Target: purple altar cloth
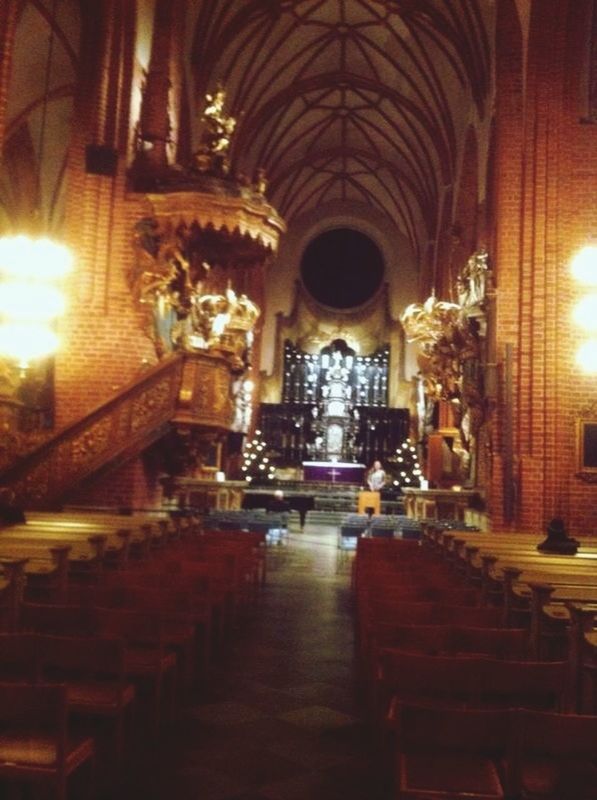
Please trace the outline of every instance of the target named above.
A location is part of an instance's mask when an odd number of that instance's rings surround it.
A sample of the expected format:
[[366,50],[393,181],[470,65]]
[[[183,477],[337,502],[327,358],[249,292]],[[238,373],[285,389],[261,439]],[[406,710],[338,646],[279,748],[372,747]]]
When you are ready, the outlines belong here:
[[303,462],[303,477],[305,481],[316,481],[330,483],[341,483],[362,484],[364,480],[365,465],[356,463],[334,462]]

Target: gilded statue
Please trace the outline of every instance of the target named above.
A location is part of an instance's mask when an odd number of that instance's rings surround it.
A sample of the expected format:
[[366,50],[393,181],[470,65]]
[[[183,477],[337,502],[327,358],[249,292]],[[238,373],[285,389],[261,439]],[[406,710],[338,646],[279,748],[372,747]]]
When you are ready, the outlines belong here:
[[194,155],[195,167],[199,172],[211,172],[222,175],[227,175],[230,169],[228,154],[236,124],[236,119],[225,113],[224,109],[226,97],[225,91],[220,85],[213,94],[206,94],[206,105],[201,118],[203,127],[199,149]]
[[488,261],[488,253],[484,250],[480,250],[470,257],[457,278],[457,292],[460,305],[465,308],[469,308],[482,305],[485,299],[487,289]]
[[472,322],[463,312],[462,308],[457,304],[437,300],[433,295],[422,305],[412,304],[406,309],[401,318],[408,340],[420,342],[421,349],[417,359],[424,383],[426,395],[434,400],[459,398],[462,388],[463,364],[479,356],[479,342]]
[[224,294],[204,295],[196,300],[196,314],[194,326],[201,329],[206,340],[208,347],[216,349],[228,356],[234,369],[243,370],[248,366],[252,335],[252,331],[260,313],[259,307],[244,294],[238,296],[229,284]]

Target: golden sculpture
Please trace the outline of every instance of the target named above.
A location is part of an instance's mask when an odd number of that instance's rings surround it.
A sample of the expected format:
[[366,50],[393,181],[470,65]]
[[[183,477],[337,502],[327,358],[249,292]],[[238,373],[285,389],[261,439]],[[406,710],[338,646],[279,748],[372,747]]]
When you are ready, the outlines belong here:
[[489,269],[488,260],[488,252],[483,249],[474,253],[469,259],[457,278],[456,285],[459,302],[462,307],[469,308],[482,305],[486,297],[487,285],[487,278]]
[[463,364],[479,355],[479,343],[472,323],[459,305],[437,300],[433,294],[422,305],[414,304],[407,307],[401,318],[408,340],[420,342],[421,350],[417,358],[425,388],[425,392],[429,398],[434,400],[459,398],[462,387]]
[[238,296],[229,284],[224,295],[210,294],[196,298],[195,303],[194,327],[200,332],[208,348],[216,349],[229,358],[233,369],[242,371],[248,366],[250,349],[252,342],[252,331],[260,313],[259,307],[244,294]]
[[158,356],[162,356],[174,346],[184,345],[185,323],[191,309],[194,288],[191,273],[190,264],[183,251],[183,246],[177,233],[169,226],[158,233],[153,220],[143,220],[136,226],[135,241],[135,248],[137,256],[137,268],[131,278],[133,289],[137,295],[144,311],[144,325],[146,332],[155,343]]
[[218,175],[224,176],[228,174],[230,167],[228,156],[234,130],[236,126],[236,119],[226,114],[224,108],[226,97],[226,91],[219,85],[214,94],[206,94],[206,105],[201,118],[203,129],[199,149],[194,155],[195,166],[198,171],[204,173],[212,172]]
[[410,342],[418,341],[425,345],[430,345],[440,340],[446,331],[456,326],[461,315],[461,307],[453,303],[438,300],[433,294],[422,304],[411,304],[406,308],[401,317],[401,321]]

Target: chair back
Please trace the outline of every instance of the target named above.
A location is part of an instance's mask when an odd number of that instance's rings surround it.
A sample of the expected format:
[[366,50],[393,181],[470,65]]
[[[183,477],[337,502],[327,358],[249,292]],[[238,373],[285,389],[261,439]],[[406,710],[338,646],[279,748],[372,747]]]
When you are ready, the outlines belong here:
[[5,682],[14,681],[35,683],[39,678],[38,643],[38,636],[33,633],[1,633],[0,638],[0,681]]
[[454,625],[460,625],[468,627],[501,627],[503,614],[502,609],[490,607],[476,607],[447,605],[442,603],[438,603],[436,622]]
[[391,694],[400,702],[421,702],[448,703],[452,705],[474,705],[482,690],[485,658],[472,656],[431,656],[389,648],[381,650],[379,658],[382,690],[387,694]]
[[372,641],[375,648],[392,648],[407,652],[431,655],[448,652],[449,647],[450,627],[441,625],[396,625],[392,623],[382,622],[374,624],[372,632]]
[[[0,683],[0,730],[3,734],[0,738],[0,774],[10,775],[20,764],[26,764],[28,760],[26,750],[19,759],[18,743],[26,739],[37,739],[42,742],[36,763],[37,770],[61,770],[65,764],[67,729],[67,699],[65,686],[57,684]],[[5,742],[8,749],[13,751],[12,756],[2,755]],[[31,765],[33,773],[35,768]]]
[[437,708],[401,703],[396,710],[397,738],[400,752],[465,752],[502,754],[506,752],[510,738],[511,722],[511,712],[506,710],[469,709],[455,708]]
[[93,609],[74,605],[37,604],[29,603],[23,603],[21,609],[21,626],[23,630],[40,633],[46,633],[61,636],[92,636],[95,631],[95,620]]
[[562,709],[567,688],[568,666],[567,662],[536,662],[487,659],[485,666],[485,686],[481,699],[483,705],[502,707],[515,707],[558,711]]
[[459,625],[450,626],[449,651],[455,653],[478,653],[500,659],[521,660],[526,657],[528,648],[528,630],[522,629],[469,627]]
[[124,680],[124,642],[119,639],[99,637],[85,638],[41,635],[38,644],[42,675],[43,679],[47,681],[53,680],[64,682],[73,679],[85,678],[89,679],[108,678]]

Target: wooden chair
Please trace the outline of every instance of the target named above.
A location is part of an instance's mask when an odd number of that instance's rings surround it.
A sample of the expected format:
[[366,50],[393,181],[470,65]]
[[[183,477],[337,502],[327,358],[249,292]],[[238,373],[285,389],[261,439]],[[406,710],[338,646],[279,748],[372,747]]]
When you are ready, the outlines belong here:
[[21,627],[23,631],[64,636],[92,636],[95,632],[95,619],[92,609],[73,605],[45,604],[23,603],[21,611]]
[[407,652],[429,655],[483,655],[500,659],[521,660],[526,656],[528,633],[525,629],[471,628],[462,626],[442,625],[397,625],[387,622],[379,622],[372,625],[370,657],[371,666],[375,669],[381,648],[393,648]]
[[468,627],[461,625],[450,625],[449,651],[453,653],[474,653],[486,655],[496,659],[523,660],[528,654],[529,643],[528,638],[528,633],[527,629]]
[[125,643],[119,639],[63,637],[40,635],[37,639],[41,678],[45,682],[57,682],[66,684],[68,709],[70,713],[89,718],[114,719],[114,748],[118,764],[122,764],[125,752],[125,727],[127,711],[131,710],[135,695],[135,686],[125,678]]
[[436,655],[449,652],[450,648],[451,626],[441,625],[405,625],[401,624],[397,625],[389,622],[374,623],[372,630],[372,640],[374,648],[378,653],[383,648],[391,648],[407,652],[430,655]]
[[198,591],[193,591],[192,578],[190,582],[186,581],[179,582],[172,580],[161,586],[147,580],[147,585],[107,586],[99,588],[84,601],[97,607],[127,609],[152,612],[160,615],[163,623],[166,642],[171,644],[184,660],[182,664],[186,686],[193,682],[195,662],[201,663],[204,668],[208,667],[212,632],[213,605],[200,586]]
[[529,711],[519,711],[520,737],[519,752],[516,767],[516,778],[520,797],[524,800],[597,800],[597,717]]
[[[52,787],[57,800],[67,800],[67,778],[78,768],[86,763],[93,768],[94,744],[92,738],[76,736],[69,730],[67,710],[67,691],[65,686],[59,685],[0,683],[0,778],[21,783],[43,783]],[[94,776],[90,776],[88,796],[92,796]]]
[[0,682],[21,682],[34,683],[38,681],[40,676],[38,652],[38,638],[36,634],[28,633],[2,633],[0,637]]
[[395,710],[398,704],[405,702],[435,706],[468,707],[474,705],[483,688],[484,667],[485,657],[453,656],[431,656],[409,653],[389,648],[380,652],[380,668],[375,690],[375,703],[376,717],[381,722],[384,718],[391,728],[394,722]]
[[507,755],[510,725],[510,712],[497,711],[419,707],[401,703],[396,710],[397,782],[397,800],[448,800],[459,798],[470,800],[492,800],[505,797],[503,763]]
[[122,638],[125,643],[125,674],[134,681],[138,688],[149,688],[151,699],[151,723],[155,733],[165,719],[164,706],[164,697],[169,688],[170,716],[174,710],[177,686],[177,661],[176,654],[168,650],[164,637],[163,625],[159,614],[127,609],[102,609],[98,608],[93,610],[97,624],[97,634],[107,638]]
[[445,605],[440,603],[437,608],[437,612],[435,622],[470,627],[501,627],[502,617],[501,609],[495,608]]
[[485,707],[516,707],[557,711],[562,710],[568,701],[568,680],[569,668],[567,662],[536,662],[487,659],[484,665],[484,685],[479,703]]

